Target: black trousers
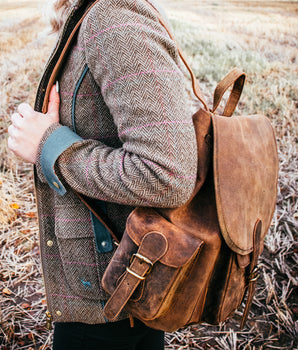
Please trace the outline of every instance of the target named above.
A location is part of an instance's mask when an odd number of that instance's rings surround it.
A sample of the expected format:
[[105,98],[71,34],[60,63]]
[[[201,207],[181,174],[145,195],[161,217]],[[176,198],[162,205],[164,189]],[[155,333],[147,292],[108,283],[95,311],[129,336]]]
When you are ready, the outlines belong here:
[[135,327],[131,327],[128,319],[113,323],[99,324],[92,325],[81,323],[55,323],[54,331],[53,350],[164,350],[164,332],[152,329],[146,326],[138,320],[135,320]]

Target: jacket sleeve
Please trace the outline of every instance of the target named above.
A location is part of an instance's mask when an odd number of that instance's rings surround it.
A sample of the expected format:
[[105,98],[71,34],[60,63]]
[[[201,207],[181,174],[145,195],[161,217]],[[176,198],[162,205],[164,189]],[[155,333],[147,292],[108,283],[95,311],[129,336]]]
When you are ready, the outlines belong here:
[[[185,87],[185,79],[179,67],[177,48],[160,24],[153,10],[142,0],[127,0],[121,1],[110,0],[100,2],[89,12],[82,25],[84,35],[86,62],[114,119],[122,145],[120,148],[111,148],[98,141],[81,139],[73,132],[59,130],[62,126],[56,126],[43,142],[41,153],[46,160],[50,143],[54,144],[55,134],[66,132],[68,143],[59,146],[61,151],[54,152],[56,157],[49,156],[49,167],[56,169],[59,176],[56,180],[66,183],[72,188],[87,196],[107,201],[137,206],[175,207],[183,204],[190,196],[194,187],[196,175],[196,151],[195,134],[190,114],[189,101]],[[47,164],[43,168],[44,176],[47,172]],[[48,182],[58,182],[47,178]]]

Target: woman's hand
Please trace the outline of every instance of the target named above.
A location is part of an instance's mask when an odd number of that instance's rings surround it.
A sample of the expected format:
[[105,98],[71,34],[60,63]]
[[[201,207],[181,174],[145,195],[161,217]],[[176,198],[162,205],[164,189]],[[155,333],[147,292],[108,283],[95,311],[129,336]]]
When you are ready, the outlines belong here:
[[13,151],[16,155],[21,157],[24,160],[34,164],[36,163],[39,144],[45,131],[47,130],[50,125],[59,121],[59,107],[60,99],[55,84],[50,91],[48,110],[46,114],[35,112],[31,106],[25,103],[20,104],[18,107],[18,113],[14,113],[11,118],[12,123],[8,129],[9,136],[8,141],[8,148]]

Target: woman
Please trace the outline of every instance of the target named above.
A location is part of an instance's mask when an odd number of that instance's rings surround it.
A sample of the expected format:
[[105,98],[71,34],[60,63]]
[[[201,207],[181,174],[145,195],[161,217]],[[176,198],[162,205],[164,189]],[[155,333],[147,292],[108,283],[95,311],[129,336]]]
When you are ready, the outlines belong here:
[[[177,48],[158,20],[155,9],[145,0],[111,0],[97,1],[80,0],[70,7],[67,2],[59,1],[57,9],[68,7],[68,17],[60,33],[59,39],[46,67],[37,92],[35,109],[23,102],[12,116],[12,124],[9,128],[8,147],[25,160],[35,164],[35,180],[39,219],[41,255],[48,307],[48,321],[54,320],[54,350],[93,349],[163,349],[163,332],[149,328],[138,321],[131,328],[125,312],[121,313],[116,322],[108,322],[103,313],[104,306],[109,297],[100,284],[101,278],[116,248],[109,234],[94,216],[79,199],[74,191],[92,199],[101,207],[118,237],[122,235],[127,217],[135,206],[176,207],[186,202],[194,188],[196,169],[196,149],[194,131],[189,110],[184,78],[180,69]],[[71,46],[57,78],[59,82],[51,88],[47,113],[41,113],[47,86],[54,68],[71,32],[88,7],[94,5],[86,15]]]

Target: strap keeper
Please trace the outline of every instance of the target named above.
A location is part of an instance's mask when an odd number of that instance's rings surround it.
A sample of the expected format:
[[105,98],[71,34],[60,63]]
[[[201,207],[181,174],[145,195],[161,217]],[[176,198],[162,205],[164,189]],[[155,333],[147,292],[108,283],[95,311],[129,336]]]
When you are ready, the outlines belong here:
[[130,274],[137,278],[137,279],[144,280],[146,279],[146,276],[143,276],[145,277],[139,275],[133,271],[128,267],[126,267],[126,271]]

